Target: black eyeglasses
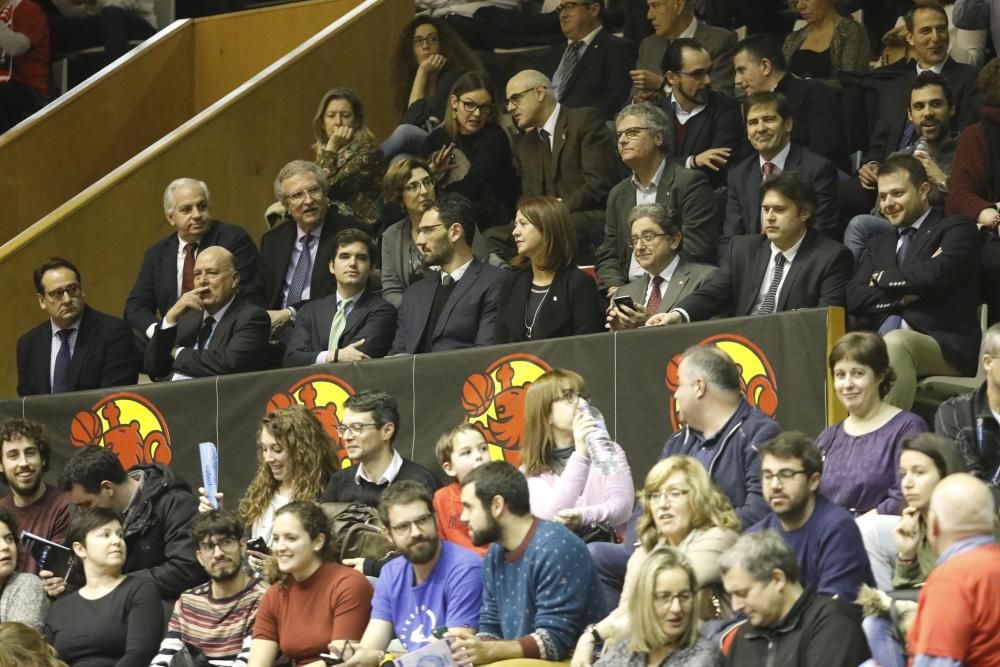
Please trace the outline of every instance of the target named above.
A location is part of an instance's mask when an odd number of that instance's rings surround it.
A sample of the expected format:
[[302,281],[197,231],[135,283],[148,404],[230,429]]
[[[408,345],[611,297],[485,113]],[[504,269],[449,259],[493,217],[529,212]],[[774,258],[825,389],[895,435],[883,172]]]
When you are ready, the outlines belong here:
[[432,46],[440,44],[440,37],[436,34],[432,34],[425,37],[419,36],[415,36],[412,41],[414,47],[421,47],[425,45]]
[[511,95],[505,99],[505,108],[509,108],[511,106],[519,106],[521,100],[526,94],[535,90],[540,87],[544,89],[546,86],[533,86],[525,90]]
[[460,99],[463,109],[468,113],[480,112],[483,116],[490,116],[493,112],[495,106],[491,101],[483,104],[478,104],[473,101],[465,99]]
[[214,552],[217,547],[225,552],[229,551],[239,544],[239,540],[232,537],[225,537],[217,540],[209,540],[199,543],[198,548],[202,553],[210,554]]
[[629,238],[628,243],[629,247],[635,248],[641,241],[645,245],[649,245],[654,242],[657,238],[667,236],[665,233],[656,233],[649,231],[645,231],[638,235],[634,235]]
[[700,69],[689,72],[681,71],[675,73],[677,74],[686,76],[696,81],[704,80],[706,77],[710,77],[712,73],[712,67]]
[[634,127],[615,132],[616,141],[620,142],[623,136],[629,140],[635,140],[640,136],[642,132],[647,130],[647,127]]
[[67,295],[73,298],[77,297],[81,292],[81,286],[77,282],[64,287],[55,289],[45,292],[45,294],[51,301],[62,301]]
[[584,6],[594,4],[598,4],[595,2],[578,2],[572,1],[568,2],[564,2],[554,8],[557,15],[561,15],[564,11],[571,10]]
[[790,482],[792,480],[799,474],[806,474],[805,470],[780,469],[775,473],[766,470],[762,472],[761,477],[763,484],[768,484],[772,483],[774,479],[778,479],[782,483]]

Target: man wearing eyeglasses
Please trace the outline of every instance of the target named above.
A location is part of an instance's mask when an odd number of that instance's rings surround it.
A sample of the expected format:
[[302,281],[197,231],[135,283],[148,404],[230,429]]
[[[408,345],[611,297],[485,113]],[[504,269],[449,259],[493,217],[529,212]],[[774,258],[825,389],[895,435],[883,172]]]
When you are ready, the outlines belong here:
[[764,496],[772,512],[748,530],[753,531],[774,530],[795,554],[800,568],[802,581],[816,590],[819,594],[841,599],[848,604],[853,603],[862,584],[875,585],[867,553],[859,530],[852,514],[845,509],[826,500],[819,492],[823,463],[822,454],[811,439],[801,433],[786,431],[760,447],[761,467],[761,480]]
[[17,388],[18,396],[61,393],[89,389],[136,384],[138,375],[138,361],[130,327],[122,320],[95,310],[87,305],[79,270],[65,258],[49,258],[36,268],[33,275],[40,308],[49,316],[48,320],[19,337],[16,350],[18,375]]

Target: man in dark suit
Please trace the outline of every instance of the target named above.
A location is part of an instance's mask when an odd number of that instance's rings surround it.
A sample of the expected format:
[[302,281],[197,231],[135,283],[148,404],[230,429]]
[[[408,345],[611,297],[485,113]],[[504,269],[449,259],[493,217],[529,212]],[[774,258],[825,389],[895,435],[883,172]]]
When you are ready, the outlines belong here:
[[643,204],[635,207],[629,215],[631,234],[628,245],[633,248],[635,259],[644,271],[643,275],[618,289],[615,293],[616,300],[626,296],[632,300],[632,307],[613,300],[609,308],[607,320],[610,328],[616,330],[636,328],[643,325],[652,315],[669,312],[677,302],[700,287],[717,269],[713,266],[691,262],[680,252],[683,241],[681,222],[671,209],[661,204]]
[[167,221],[175,231],[146,250],[139,273],[125,305],[125,319],[132,325],[143,344],[150,338],[160,318],[177,300],[179,295],[193,288],[193,271],[195,259],[200,251],[213,246],[225,247],[234,255],[237,269],[244,284],[251,284],[257,260],[257,247],[243,227],[212,219],[210,211],[210,195],[206,184],[195,179],[179,178],[170,183],[164,193],[164,210]]
[[915,396],[917,377],[924,375],[976,375],[981,334],[977,316],[979,302],[979,236],[975,223],[964,217],[944,217],[940,210],[931,207],[928,198],[931,188],[926,171],[920,161],[910,155],[894,155],[882,164],[878,178],[881,212],[895,228],[871,239],[847,291],[847,307],[850,314],[869,319],[867,323],[884,337],[896,379],[885,400],[903,409],[910,409]]
[[396,310],[390,303],[366,289],[376,247],[370,236],[361,230],[347,229],[336,234],[334,254],[329,263],[329,269],[336,279],[337,288],[334,294],[311,300],[301,310],[284,356],[284,367],[352,361],[384,356],[390,347],[396,328]]
[[499,285],[506,274],[503,270],[481,262],[473,256],[469,244],[476,227],[471,203],[461,195],[442,195],[424,214],[418,226],[417,246],[426,267],[440,267],[440,272],[431,271],[425,278],[409,286],[403,295],[398,313],[397,328],[390,354],[440,351],[494,344]]
[[550,47],[541,57],[539,68],[552,82],[552,89],[560,103],[568,107],[590,107],[598,109],[605,120],[610,120],[627,101],[630,87],[629,72],[637,52],[634,43],[616,36],[602,27],[602,3],[595,0],[584,0],[560,5],[556,10],[559,15],[560,27],[566,40]]
[[816,229],[832,239],[839,240],[844,235],[839,223],[836,195],[837,191],[837,170],[831,162],[805,148],[789,142],[795,124],[786,100],[779,93],[752,93],[745,101],[744,106],[748,138],[756,153],[731,168],[728,178],[726,216],[720,241],[720,254],[725,255],[725,248],[733,237],[744,234],[752,234],[761,232],[761,183],[768,175],[785,171],[796,171],[813,184],[819,202],[812,219],[812,224]]
[[325,174],[318,165],[305,161],[294,161],[285,165],[279,172],[274,185],[275,194],[291,219],[280,223],[263,235],[253,285],[247,297],[252,303],[266,309],[271,322],[271,331],[286,343],[290,332],[284,329],[294,323],[297,309],[310,299],[329,295],[336,289],[335,280],[328,270],[328,263],[333,251],[336,234],[343,229],[361,226],[353,219],[339,214],[327,198],[328,184]]
[[235,267],[233,254],[224,248],[217,246],[202,251],[197,258],[194,270],[194,289],[184,293],[166,313],[154,332],[146,351],[145,363],[151,377],[177,380],[260,370],[265,366],[268,346],[269,321],[265,311],[240,297],[237,291],[240,279]]
[[751,35],[738,43],[734,57],[735,84],[747,95],[759,92],[770,92],[781,93],[787,100],[791,116],[796,119],[791,135],[792,143],[806,148],[835,163],[843,157],[843,153],[837,97],[829,86],[821,82],[802,79],[786,71],[786,62],[779,43],[766,35]]
[[852,274],[854,260],[846,247],[819,234],[808,225],[817,208],[817,196],[809,181],[794,172],[784,171],[766,180],[762,187],[763,233],[735,237],[730,244],[721,268],[695,292],[682,300],[669,313],[652,317],[646,325],[673,324],[705,320],[720,315],[738,316],[761,315],[806,308],[843,306],[845,302],[845,287]]
[[138,363],[129,325],[122,320],[87,307],[79,271],[70,261],[60,258],[50,258],[35,269],[33,276],[40,306],[50,318],[20,337],[16,349],[18,375],[17,390],[19,396],[56,393],[133,384],[137,383]]
[[694,261],[714,263],[720,229],[714,193],[706,176],[698,171],[685,169],[665,157],[669,150],[670,122],[663,110],[647,102],[627,106],[619,114],[616,122],[619,154],[633,175],[616,185],[609,194],[603,241],[597,252],[597,273],[601,285],[611,296],[616,288],[643,274],[642,268],[635,262],[628,244],[630,233],[628,218],[635,205],[645,203],[660,203],[670,206],[682,219],[686,255]]
[[712,62],[708,52],[695,39],[679,38],[672,41],[664,53],[662,69],[672,91],[662,106],[673,124],[672,155],[689,169],[697,169],[706,175],[714,189],[724,185],[728,165],[739,158],[744,144],[744,128],[738,103],[728,95],[712,90]]
[[603,238],[604,212],[608,193],[617,180],[611,157],[614,149],[611,133],[598,111],[592,108],[571,108],[558,103],[549,81],[541,72],[525,70],[512,77],[506,87],[507,105],[515,125],[524,132],[514,138],[514,151],[521,178],[523,197],[547,195],[559,197],[569,209],[571,222],[577,232],[578,256],[591,256]]

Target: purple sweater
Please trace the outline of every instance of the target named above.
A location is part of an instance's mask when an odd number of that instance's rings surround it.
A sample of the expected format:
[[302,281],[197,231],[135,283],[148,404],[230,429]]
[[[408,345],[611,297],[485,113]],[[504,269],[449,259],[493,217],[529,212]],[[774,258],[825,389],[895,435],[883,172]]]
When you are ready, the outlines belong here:
[[846,433],[841,422],[824,430],[817,439],[817,445],[824,455],[823,471],[819,491],[825,498],[858,516],[875,508],[879,514],[898,514],[902,505],[898,470],[901,441],[927,431],[924,421],[912,412],[901,411],[881,427],[869,433],[855,437]]

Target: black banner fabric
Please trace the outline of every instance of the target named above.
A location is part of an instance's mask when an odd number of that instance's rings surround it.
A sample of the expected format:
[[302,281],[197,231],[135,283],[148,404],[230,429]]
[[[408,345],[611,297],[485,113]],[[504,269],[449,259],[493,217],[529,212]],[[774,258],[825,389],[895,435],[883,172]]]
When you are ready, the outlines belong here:
[[363,389],[381,389],[393,395],[400,405],[401,423],[395,446],[400,452],[444,476],[434,456],[434,443],[444,430],[463,421],[479,424],[495,457],[518,463],[524,395],[529,384],[550,368],[569,368],[581,373],[614,438],[626,449],[637,486],[656,459],[667,437],[681,421],[673,402],[678,356],[692,344],[713,344],[724,350],[738,363],[749,402],[776,418],[785,429],[817,434],[826,423],[826,355],[829,331],[827,310],[809,310],[764,317],[743,318],[450,352],[312,367],[13,400],[0,402],[0,417],[23,416],[46,424],[53,443],[52,474],[78,447],[93,443],[113,448],[126,467],[142,462],[166,462],[195,487],[200,485],[198,443],[209,440],[219,446],[220,489],[235,500],[253,477],[257,465],[256,434],[260,418],[266,411],[298,403],[309,407],[324,425],[343,459],[343,451],[335,428],[347,397]]

